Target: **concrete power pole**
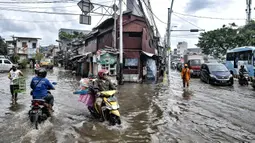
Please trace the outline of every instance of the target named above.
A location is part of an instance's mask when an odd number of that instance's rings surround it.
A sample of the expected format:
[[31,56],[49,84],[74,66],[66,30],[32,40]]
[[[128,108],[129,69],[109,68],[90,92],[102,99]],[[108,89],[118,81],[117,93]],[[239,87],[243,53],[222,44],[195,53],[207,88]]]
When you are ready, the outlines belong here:
[[116,23],[117,18],[115,17],[117,17],[116,13],[117,11],[116,0],[114,0],[113,11],[114,9],[114,16],[113,14],[114,23],[113,32],[112,33],[113,39],[112,43],[113,41],[113,48],[116,49],[116,29],[117,25],[116,27],[117,23],[116,25],[117,21]]
[[171,18],[173,6],[174,0],[172,0],[170,8],[168,10],[168,24],[167,28],[168,26],[167,31],[167,43],[168,59],[168,78],[170,82],[170,76],[171,60]]
[[251,20],[251,8],[252,0],[246,0],[247,8],[246,7],[247,19],[246,24],[248,24]]
[[119,8],[120,12],[119,21],[119,51],[120,65],[119,69],[120,67],[119,80],[119,84],[123,84],[123,23],[122,25],[123,21],[123,13],[122,4],[122,0],[119,0]]

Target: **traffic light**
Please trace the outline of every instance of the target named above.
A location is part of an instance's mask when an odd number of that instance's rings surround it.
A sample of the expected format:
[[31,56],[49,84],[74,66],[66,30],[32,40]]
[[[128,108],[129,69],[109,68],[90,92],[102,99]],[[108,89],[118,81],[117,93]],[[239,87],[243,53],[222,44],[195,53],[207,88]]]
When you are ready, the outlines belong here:
[[190,29],[190,32],[199,32],[199,30],[197,29]]

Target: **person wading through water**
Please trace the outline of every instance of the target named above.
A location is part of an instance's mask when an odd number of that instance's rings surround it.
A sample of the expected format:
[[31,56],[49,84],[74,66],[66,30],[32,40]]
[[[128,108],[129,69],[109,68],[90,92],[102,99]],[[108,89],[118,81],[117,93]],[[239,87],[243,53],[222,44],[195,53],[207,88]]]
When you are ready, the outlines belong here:
[[19,85],[15,85],[14,80],[20,78],[18,77],[23,76],[23,73],[19,70],[18,70],[16,66],[12,66],[12,69],[11,67],[10,71],[8,75],[9,80],[10,78],[10,91],[12,95],[12,104],[16,104],[17,100],[17,96],[19,94],[15,91],[19,89]]
[[183,82],[183,87],[185,88],[187,84],[187,87],[189,87],[190,75],[190,69],[189,69],[187,64],[185,64],[183,69],[182,70],[181,75]]

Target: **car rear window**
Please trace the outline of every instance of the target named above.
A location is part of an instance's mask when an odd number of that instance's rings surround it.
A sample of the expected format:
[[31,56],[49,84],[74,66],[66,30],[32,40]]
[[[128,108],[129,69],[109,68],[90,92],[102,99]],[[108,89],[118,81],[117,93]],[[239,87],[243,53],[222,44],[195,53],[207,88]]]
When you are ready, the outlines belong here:
[[193,60],[190,60],[190,66],[200,66],[201,64],[201,60],[197,59]]
[[227,66],[221,65],[208,65],[210,71],[212,71],[225,72],[229,70],[225,67]]

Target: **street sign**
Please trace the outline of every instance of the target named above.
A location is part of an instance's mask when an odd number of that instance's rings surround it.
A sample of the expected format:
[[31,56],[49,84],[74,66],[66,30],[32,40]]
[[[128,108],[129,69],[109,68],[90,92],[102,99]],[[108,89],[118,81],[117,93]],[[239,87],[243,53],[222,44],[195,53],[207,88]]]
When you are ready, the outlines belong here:
[[91,16],[84,15],[80,15],[80,24],[92,25],[91,24]]
[[91,12],[94,8],[93,4],[89,1],[91,0],[82,0],[76,5],[78,5],[82,12],[87,13]]
[[118,7],[115,3],[112,7],[113,10],[118,11]]

